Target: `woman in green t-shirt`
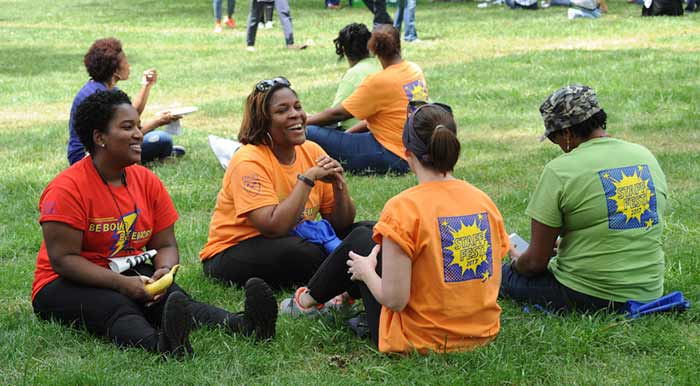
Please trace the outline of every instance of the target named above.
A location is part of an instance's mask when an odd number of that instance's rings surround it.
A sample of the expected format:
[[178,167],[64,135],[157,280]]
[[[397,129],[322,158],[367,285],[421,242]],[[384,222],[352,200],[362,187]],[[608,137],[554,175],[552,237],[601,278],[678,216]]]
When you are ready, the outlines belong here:
[[526,212],[531,218],[532,241],[522,255],[511,248],[511,263],[504,265],[500,295],[517,300],[545,305],[556,310],[569,309],[591,310],[608,309],[619,310],[627,300],[646,302],[659,298],[663,292],[664,257],[662,246],[663,217],[667,198],[667,188],[664,174],[654,156],[645,147],[609,137],[606,131],[606,113],[598,104],[596,93],[587,86],[571,85],[560,89],[547,98],[540,108],[546,130],[543,136],[559,146],[565,153],[546,164]]

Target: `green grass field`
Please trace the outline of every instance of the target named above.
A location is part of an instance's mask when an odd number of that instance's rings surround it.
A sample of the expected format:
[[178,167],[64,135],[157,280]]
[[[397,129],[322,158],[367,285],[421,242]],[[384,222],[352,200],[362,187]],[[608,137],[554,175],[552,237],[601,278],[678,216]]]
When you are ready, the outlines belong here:
[[[132,66],[132,80],[118,85],[133,96],[139,90],[138,73],[155,66],[160,74],[143,118],[166,107],[196,105],[201,111],[184,119],[185,134],[176,140],[189,150],[185,158],[152,166],[168,188],[181,216],[176,228],[183,266],[178,282],[197,298],[235,311],[242,307],[242,291],[213,283],[204,277],[197,255],[206,240],[209,221],[223,172],[207,146],[207,134],[234,137],[241,121],[243,100],[258,80],[278,75],[288,76],[309,113],[326,107],[347,64],[336,61],[332,41],[339,29],[352,20],[371,24],[371,16],[362,3],[336,11],[323,10],[321,0],[294,0],[291,5],[297,43],[312,39],[316,45],[303,52],[287,52],[276,15],[274,29],[258,31],[257,53],[245,52],[245,21],[249,4],[238,0],[235,30],[213,35],[211,1],[81,0],[0,0],[0,169],[0,384],[372,384],[697,384],[700,373],[700,312],[696,306],[683,315],[654,316],[627,323],[618,315],[550,315],[540,312],[524,313],[521,305],[503,300],[502,330],[495,343],[473,352],[445,355],[384,356],[350,334],[339,321],[279,319],[277,339],[262,345],[215,330],[199,330],[192,335],[196,358],[186,362],[162,362],[158,357],[139,350],[121,350],[91,335],[40,321],[33,315],[29,296],[36,255],[41,239],[36,206],[44,186],[66,166],[67,118],[74,95],[87,79],[81,59],[93,40],[111,35],[121,39]],[[417,27],[422,44],[404,46],[404,57],[423,66],[432,99],[453,105],[464,149],[455,174],[488,192],[503,213],[508,230],[529,237],[529,220],[523,213],[544,164],[561,152],[553,144],[536,142],[543,128],[537,107],[550,92],[565,84],[579,82],[593,86],[609,116],[608,130],[612,135],[647,146],[657,156],[667,175],[670,193],[665,236],[666,291],[681,290],[695,304],[700,298],[700,217],[700,17],[641,19],[639,7],[617,0],[610,2],[610,13],[599,20],[567,20],[565,7],[532,12],[497,8],[477,9],[475,3],[418,2]],[[390,177],[349,177],[350,190],[358,208],[358,220],[376,219],[386,199],[415,183],[414,176]]]

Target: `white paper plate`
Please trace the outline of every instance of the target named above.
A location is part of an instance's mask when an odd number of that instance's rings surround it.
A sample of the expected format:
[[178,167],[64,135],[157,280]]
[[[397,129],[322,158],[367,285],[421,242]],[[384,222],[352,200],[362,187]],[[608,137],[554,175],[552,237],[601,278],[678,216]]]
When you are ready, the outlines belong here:
[[187,115],[192,113],[198,111],[198,108],[195,106],[188,106],[186,107],[182,107],[171,109],[164,110],[160,112],[156,113],[159,115],[162,115],[168,112],[172,115]]

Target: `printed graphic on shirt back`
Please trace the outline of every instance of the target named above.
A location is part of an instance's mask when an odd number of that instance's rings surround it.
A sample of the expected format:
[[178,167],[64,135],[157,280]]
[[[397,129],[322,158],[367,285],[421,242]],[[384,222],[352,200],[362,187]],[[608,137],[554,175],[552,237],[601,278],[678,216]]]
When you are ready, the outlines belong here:
[[419,79],[404,85],[402,87],[409,101],[428,101],[428,94],[425,85],[422,80]]
[[493,271],[491,233],[487,212],[464,216],[444,217],[438,217],[438,225],[440,230],[445,282],[460,282],[477,279],[484,281],[488,280],[492,275]]
[[618,229],[649,228],[658,223],[657,205],[655,187],[647,164],[603,170],[598,172],[605,193],[607,204],[609,229]]

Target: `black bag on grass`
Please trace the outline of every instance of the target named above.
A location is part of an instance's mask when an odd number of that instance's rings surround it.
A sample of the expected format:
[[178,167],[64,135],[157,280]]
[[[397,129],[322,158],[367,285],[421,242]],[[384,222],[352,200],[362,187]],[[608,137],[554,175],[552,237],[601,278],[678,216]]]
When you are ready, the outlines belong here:
[[682,16],[684,12],[683,9],[683,0],[646,0],[643,5],[642,12],[642,16]]

